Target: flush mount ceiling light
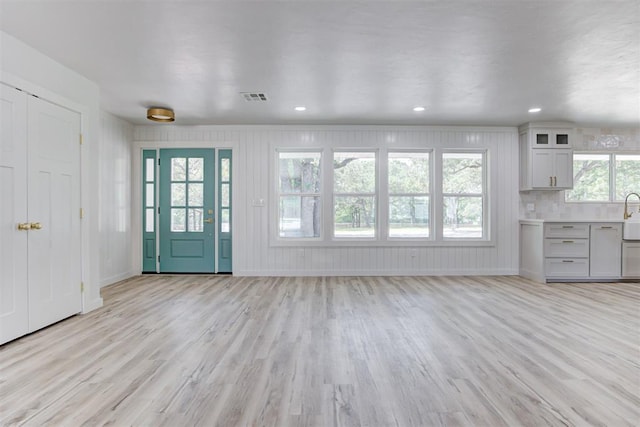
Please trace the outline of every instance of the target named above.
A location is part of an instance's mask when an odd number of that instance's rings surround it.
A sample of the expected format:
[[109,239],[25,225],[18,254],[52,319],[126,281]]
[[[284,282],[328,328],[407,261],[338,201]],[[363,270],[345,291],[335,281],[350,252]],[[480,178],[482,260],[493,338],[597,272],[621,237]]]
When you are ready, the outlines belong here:
[[147,110],[147,119],[158,122],[174,122],[175,118],[174,111],[170,109],[164,108],[152,107]]
[[527,111],[530,113],[537,113],[541,111],[541,108],[535,107],[536,108],[531,108]]
[[297,106],[293,109],[296,111],[305,111],[306,109],[306,107],[304,106]]
[[413,111],[417,112],[421,112],[425,110],[425,107],[421,106],[417,106],[413,108]]

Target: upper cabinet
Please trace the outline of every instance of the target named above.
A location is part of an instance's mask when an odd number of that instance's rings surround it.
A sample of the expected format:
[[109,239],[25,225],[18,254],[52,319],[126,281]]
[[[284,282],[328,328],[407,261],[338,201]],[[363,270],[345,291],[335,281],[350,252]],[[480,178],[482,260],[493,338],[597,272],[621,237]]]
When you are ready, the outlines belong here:
[[573,185],[573,152],[572,148],[573,130],[571,123],[529,123],[519,127],[520,161],[520,191],[541,190],[558,190],[571,189]]

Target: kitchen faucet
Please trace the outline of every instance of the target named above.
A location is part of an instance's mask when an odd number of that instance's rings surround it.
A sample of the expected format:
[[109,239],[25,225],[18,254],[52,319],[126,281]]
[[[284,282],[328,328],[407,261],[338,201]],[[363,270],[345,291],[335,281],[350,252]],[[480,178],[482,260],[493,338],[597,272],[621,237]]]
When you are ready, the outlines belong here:
[[[628,199],[631,195],[635,195],[640,201],[640,196],[638,193],[632,192],[631,192],[625,197],[624,214],[624,220],[630,219],[632,215],[633,214],[628,212]],[[640,212],[640,207],[639,210],[638,212]]]

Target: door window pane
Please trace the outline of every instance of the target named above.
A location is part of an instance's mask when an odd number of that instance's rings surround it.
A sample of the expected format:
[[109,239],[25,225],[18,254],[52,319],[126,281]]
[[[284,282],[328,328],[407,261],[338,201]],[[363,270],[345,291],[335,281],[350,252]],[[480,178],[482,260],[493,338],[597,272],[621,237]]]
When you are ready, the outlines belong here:
[[171,181],[186,181],[186,158],[181,158],[175,157],[177,158],[172,158],[171,165]]
[[203,185],[205,184],[199,183],[188,183],[188,206],[203,206]]
[[335,196],[334,205],[334,231],[335,237],[342,238],[346,237],[355,238],[370,238],[375,237],[375,196],[358,196],[354,197],[348,196]]
[[154,232],[155,209],[151,208],[145,210],[145,232]]
[[171,232],[182,232],[186,231],[186,211],[184,208],[180,209],[172,208],[171,211]]
[[320,236],[319,218],[320,214],[320,205],[318,196],[284,196],[280,198],[280,224],[279,222],[280,237],[296,237],[300,238],[316,237]]
[[190,181],[202,181],[203,179],[204,162],[203,158],[188,158],[188,176]]
[[222,184],[221,187],[221,206],[224,207],[229,207],[230,205],[230,185],[228,184]]
[[171,183],[171,206],[186,206],[186,184],[180,183]]
[[467,197],[453,196],[448,196],[444,198],[443,236],[447,238],[483,238],[483,205],[482,196]]
[[229,209],[222,209],[221,212],[221,230],[219,231],[226,233],[226,232],[230,232],[230,220]]
[[389,237],[410,238],[422,237],[423,238],[429,237],[429,197],[403,196],[390,196],[389,217]]
[[221,181],[224,182],[229,182],[230,180],[230,159],[226,158],[222,158],[224,159],[221,159]]
[[610,165],[610,156],[607,154],[579,154],[575,153],[573,159],[573,169],[574,173],[573,180],[573,189],[565,191],[565,199],[568,201],[609,201],[610,175],[609,171]]
[[147,207],[153,207],[154,205],[154,184],[152,183],[148,183],[146,184],[145,195],[146,196],[145,205]]
[[623,201],[628,193],[633,192],[640,193],[640,155],[629,155],[615,154],[615,172],[616,200]]
[[147,158],[146,161],[146,175],[145,180],[148,182],[153,182],[155,178],[155,172],[154,168],[155,164],[155,159],[153,158]]
[[203,218],[204,210],[201,208],[188,208],[188,231],[193,232],[202,232],[204,228],[204,216]]

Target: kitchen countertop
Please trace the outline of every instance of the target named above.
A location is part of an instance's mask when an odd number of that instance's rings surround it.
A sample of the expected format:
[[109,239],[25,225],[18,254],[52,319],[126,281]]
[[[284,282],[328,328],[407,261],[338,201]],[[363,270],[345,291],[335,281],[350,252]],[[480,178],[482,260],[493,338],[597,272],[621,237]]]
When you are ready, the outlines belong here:
[[578,219],[555,218],[551,219],[520,219],[519,222],[522,223],[542,224],[543,223],[624,223],[624,220],[620,219]]

